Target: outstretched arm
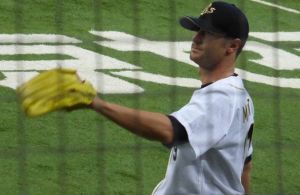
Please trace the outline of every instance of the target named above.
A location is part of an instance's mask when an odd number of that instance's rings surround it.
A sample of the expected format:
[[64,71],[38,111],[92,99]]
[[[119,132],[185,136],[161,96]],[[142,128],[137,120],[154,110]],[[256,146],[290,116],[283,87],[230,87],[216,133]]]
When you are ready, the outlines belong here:
[[150,112],[133,109],[115,104],[109,103],[103,100],[98,97],[96,97],[91,104],[91,108],[111,120],[135,134],[150,140],[155,140],[159,141],[164,144],[170,144],[173,140],[173,136],[172,124],[169,118],[165,115],[160,113]]

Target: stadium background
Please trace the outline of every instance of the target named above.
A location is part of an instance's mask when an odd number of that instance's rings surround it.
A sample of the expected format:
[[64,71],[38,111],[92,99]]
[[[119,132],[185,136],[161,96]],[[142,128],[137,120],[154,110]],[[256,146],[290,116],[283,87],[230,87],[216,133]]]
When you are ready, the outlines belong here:
[[[93,112],[86,110],[75,111],[70,113],[58,112],[34,119],[26,118],[20,110],[14,90],[0,85],[0,194],[150,194],[155,186],[164,176],[170,151],[158,143],[143,140],[129,133]],[[197,79],[197,69],[180,62],[162,57],[149,52],[138,52],[134,51],[122,52],[95,44],[100,38],[89,33],[90,29],[118,31],[127,33],[150,40],[161,41],[190,41],[193,34],[181,28],[178,24],[178,17],[185,15],[199,15],[202,10],[210,1],[182,0],[65,0],[0,0],[0,34],[13,34],[17,33],[30,34],[62,34],[82,40],[78,46],[142,67],[146,71],[175,77],[179,76]],[[300,158],[299,125],[300,89],[274,87],[254,82],[244,81],[253,98],[256,109],[256,120],[254,134],[254,148],[252,182],[251,188],[252,194],[300,194],[300,166],[298,162]],[[188,101],[194,89],[182,87],[157,84],[134,79],[121,78],[144,88],[145,92],[134,94],[101,94],[104,99],[127,106],[165,113],[169,113],[179,108]],[[256,32],[300,31],[299,14],[249,0],[228,0],[244,10],[249,19],[251,31]],[[300,70],[273,70],[248,61],[249,58],[260,58],[256,53],[244,52],[238,62],[238,68],[276,77],[300,78]],[[71,56],[59,55],[28,55],[0,55],[0,60],[16,60],[22,66],[22,60],[46,60],[67,59]],[[264,43],[300,56],[299,49],[299,41],[277,42],[265,42]],[[268,2],[300,11],[300,2],[293,0],[268,0]],[[4,71],[0,71],[0,80],[5,79]],[[276,53],[274,53],[274,63],[278,61]],[[251,36],[249,40],[257,40]],[[110,74],[108,69],[103,72]]]

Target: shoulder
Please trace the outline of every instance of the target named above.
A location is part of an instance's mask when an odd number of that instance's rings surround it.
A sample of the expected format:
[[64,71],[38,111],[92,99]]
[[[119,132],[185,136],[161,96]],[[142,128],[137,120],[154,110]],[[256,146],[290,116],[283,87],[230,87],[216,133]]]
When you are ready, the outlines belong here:
[[194,92],[193,96],[197,98],[201,97],[210,100],[210,101],[218,99],[225,99],[232,100],[233,97],[238,93],[243,93],[246,91],[244,87],[243,83],[240,77],[236,76],[232,76],[224,79],[219,80],[203,88],[199,89]]

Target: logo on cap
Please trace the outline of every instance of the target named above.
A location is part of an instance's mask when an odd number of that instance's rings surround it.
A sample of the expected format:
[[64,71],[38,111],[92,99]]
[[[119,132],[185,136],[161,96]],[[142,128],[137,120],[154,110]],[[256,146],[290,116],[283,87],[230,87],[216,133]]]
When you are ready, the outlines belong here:
[[216,9],[217,8],[212,7],[211,8],[212,4],[209,4],[202,12],[200,15],[209,14],[213,13]]

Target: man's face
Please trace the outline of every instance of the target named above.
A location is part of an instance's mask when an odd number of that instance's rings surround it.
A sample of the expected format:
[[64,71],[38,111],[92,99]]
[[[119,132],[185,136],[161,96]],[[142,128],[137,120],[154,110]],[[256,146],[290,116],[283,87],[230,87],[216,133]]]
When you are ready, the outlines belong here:
[[223,35],[211,33],[203,30],[197,32],[193,38],[193,42],[191,48],[190,59],[196,63],[202,68],[208,70],[213,70],[223,59],[226,55],[226,40]]

